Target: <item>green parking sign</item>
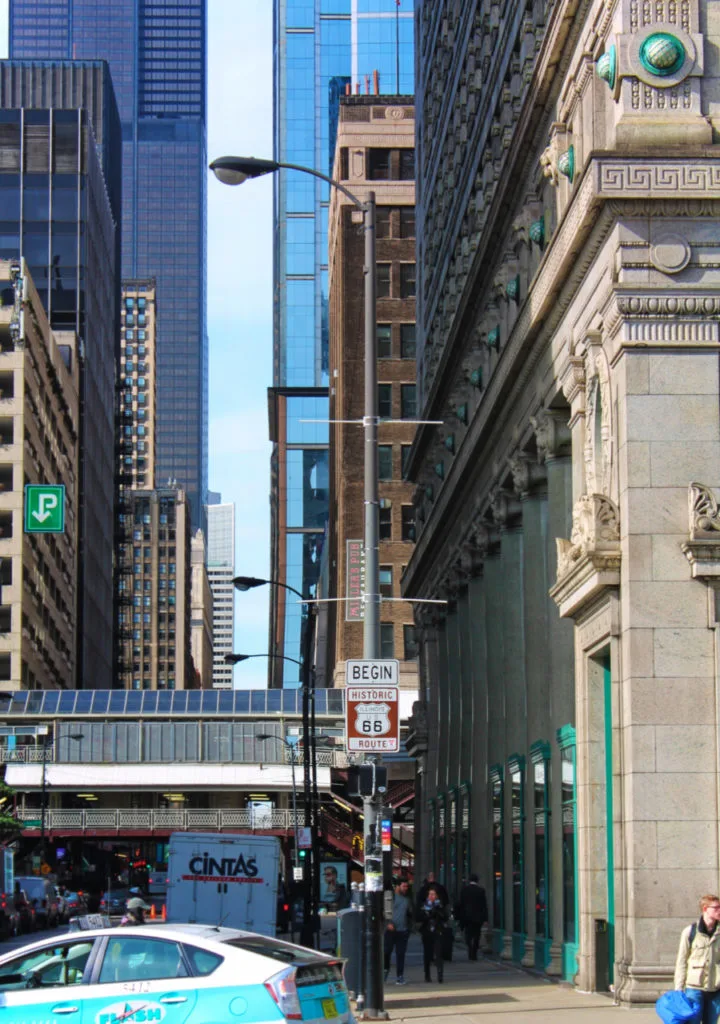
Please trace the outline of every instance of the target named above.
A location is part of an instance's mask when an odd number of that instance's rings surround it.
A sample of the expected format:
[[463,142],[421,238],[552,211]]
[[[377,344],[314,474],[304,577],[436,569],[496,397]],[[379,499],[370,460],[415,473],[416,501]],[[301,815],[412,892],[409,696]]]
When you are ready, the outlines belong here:
[[64,533],[65,521],[65,486],[52,484],[38,485],[29,484],[25,486],[25,533]]

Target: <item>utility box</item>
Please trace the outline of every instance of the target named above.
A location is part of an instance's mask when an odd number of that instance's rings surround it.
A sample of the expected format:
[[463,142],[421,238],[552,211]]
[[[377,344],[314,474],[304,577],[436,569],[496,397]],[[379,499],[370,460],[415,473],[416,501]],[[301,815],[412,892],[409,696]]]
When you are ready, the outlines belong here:
[[364,908],[354,906],[337,912],[337,955],[346,959],[345,974],[345,981],[350,994],[354,999],[362,989]]
[[595,955],[595,989],[599,992],[605,992],[610,990],[610,957],[609,930],[608,921],[604,919],[594,919]]

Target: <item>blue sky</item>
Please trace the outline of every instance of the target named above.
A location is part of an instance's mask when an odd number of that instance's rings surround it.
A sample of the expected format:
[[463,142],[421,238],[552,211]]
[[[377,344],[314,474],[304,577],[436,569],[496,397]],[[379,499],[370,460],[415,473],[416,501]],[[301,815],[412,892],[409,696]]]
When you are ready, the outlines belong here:
[[[211,175],[208,190],[208,327],[210,347],[210,488],[236,504],[236,569],[239,574],[266,577],[269,572],[269,459],[266,389],[272,383],[272,181],[267,177],[234,189],[219,185]],[[208,160],[226,153],[272,157],[272,0],[209,0],[209,97]],[[268,587],[236,597],[236,652],[260,653],[268,650]],[[265,687],[268,676],[265,659],[254,659],[234,669],[236,687]],[[7,55],[7,0],[0,0],[0,57]]]

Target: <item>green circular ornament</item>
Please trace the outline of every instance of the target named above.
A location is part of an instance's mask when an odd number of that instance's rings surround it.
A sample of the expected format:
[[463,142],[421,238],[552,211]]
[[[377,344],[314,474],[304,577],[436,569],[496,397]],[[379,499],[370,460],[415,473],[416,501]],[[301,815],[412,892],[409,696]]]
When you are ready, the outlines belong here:
[[686,51],[682,42],[676,36],[662,32],[649,35],[642,44],[640,50],[640,59],[644,67],[652,74],[664,77],[672,75],[679,71],[686,59]]
[[617,73],[617,53],[615,45],[611,45],[608,49],[596,62],[596,68],[598,76],[607,83],[611,90],[615,88]]

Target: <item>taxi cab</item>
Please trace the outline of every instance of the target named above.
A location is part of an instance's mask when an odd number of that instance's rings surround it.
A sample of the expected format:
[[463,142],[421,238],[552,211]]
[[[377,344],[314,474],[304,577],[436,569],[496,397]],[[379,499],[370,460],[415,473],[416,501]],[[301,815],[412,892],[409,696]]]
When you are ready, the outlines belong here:
[[0,1024],[151,1024],[254,1024],[258,1022],[305,1021],[345,1024],[352,1020],[341,960],[269,937],[229,928],[200,925],[148,925],[78,932],[32,944],[0,957]]

